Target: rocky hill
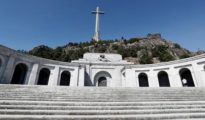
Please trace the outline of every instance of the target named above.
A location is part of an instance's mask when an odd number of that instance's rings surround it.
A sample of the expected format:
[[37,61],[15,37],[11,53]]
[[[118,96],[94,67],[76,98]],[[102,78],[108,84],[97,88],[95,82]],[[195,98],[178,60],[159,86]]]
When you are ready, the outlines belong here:
[[157,34],[149,34],[145,37],[141,38],[132,38],[128,39],[128,40],[122,37],[121,39],[111,40],[102,40],[98,42],[90,41],[92,42],[87,42],[73,43],[71,42],[64,46],[61,46],[54,49],[44,45],[39,46],[34,48],[28,52],[27,53],[32,55],[50,59],[62,61],[70,61],[78,59],[83,57],[83,54],[87,52],[109,53],[117,53],[122,55],[124,59],[125,59],[136,64],[148,64],[162,62],[185,58],[193,56],[204,53],[204,51],[194,52],[192,52],[180,46],[179,44],[163,39],[159,33],[155,33]]

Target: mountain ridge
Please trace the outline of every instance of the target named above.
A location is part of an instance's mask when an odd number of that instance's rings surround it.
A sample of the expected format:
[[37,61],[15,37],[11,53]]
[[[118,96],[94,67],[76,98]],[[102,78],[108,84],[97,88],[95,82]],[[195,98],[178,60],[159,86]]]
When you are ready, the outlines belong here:
[[180,59],[190,57],[201,54],[205,52],[203,51],[192,52],[184,48],[180,45],[176,43],[174,43],[163,38],[162,38],[160,33],[150,33],[145,37],[137,37],[128,39],[128,40],[122,37],[121,39],[111,40],[102,40],[98,42],[93,41],[89,42],[72,43],[72,42],[69,43],[63,46],[56,47],[55,49],[51,48],[47,46],[43,45],[38,46],[29,51],[19,51],[32,55],[49,59],[57,60],[61,61],[68,62],[82,58],[84,53],[88,52],[99,53],[114,53],[121,54],[123,58],[129,62],[132,62],[136,64],[149,64],[162,62],[166,62]]

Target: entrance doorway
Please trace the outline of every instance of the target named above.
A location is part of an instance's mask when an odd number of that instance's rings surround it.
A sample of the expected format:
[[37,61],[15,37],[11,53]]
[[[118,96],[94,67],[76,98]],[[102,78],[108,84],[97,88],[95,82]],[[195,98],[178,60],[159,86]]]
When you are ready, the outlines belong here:
[[16,66],[12,77],[11,84],[24,84],[26,77],[27,71],[28,69],[26,65],[22,63],[21,63],[17,65]]
[[160,88],[161,87],[170,87],[169,77],[168,76],[167,72],[163,71],[162,71],[158,73],[158,79]]
[[69,86],[70,84],[70,76],[71,76],[69,71],[63,71],[61,74],[60,82],[60,86]]
[[142,87],[148,87],[149,86],[147,74],[143,73],[140,73],[138,76],[139,82],[139,86]]
[[110,74],[109,73],[105,71],[100,71],[102,72],[99,72],[95,75],[94,80],[94,86],[105,87],[109,86],[109,82],[110,82],[112,78]]
[[104,87],[102,86],[106,87],[107,85],[107,81],[106,77],[100,77],[98,81],[98,86],[100,87]]
[[44,69],[41,69],[39,75],[37,85],[48,85],[48,83],[50,75],[50,70],[46,68],[42,68]]
[[191,72],[188,68],[182,68],[179,72],[181,79],[182,85],[185,87],[194,87],[195,86],[194,83],[193,78]]

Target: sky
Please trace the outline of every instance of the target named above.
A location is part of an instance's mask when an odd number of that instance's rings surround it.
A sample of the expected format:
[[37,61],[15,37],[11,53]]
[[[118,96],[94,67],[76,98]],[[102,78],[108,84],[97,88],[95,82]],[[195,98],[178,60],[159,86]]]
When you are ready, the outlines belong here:
[[201,50],[205,50],[205,0],[0,0],[0,44],[18,50],[31,50],[32,48],[43,44],[54,48],[58,46],[62,46],[70,42],[77,42],[90,41],[94,33],[95,23],[95,15],[91,14],[91,11],[95,10],[97,5],[102,10],[106,13],[100,17],[100,30],[101,38],[105,40],[116,39],[123,37],[128,39],[135,37],[143,37],[150,33],[161,33],[162,37],[173,42],[179,43],[183,47],[193,51]]

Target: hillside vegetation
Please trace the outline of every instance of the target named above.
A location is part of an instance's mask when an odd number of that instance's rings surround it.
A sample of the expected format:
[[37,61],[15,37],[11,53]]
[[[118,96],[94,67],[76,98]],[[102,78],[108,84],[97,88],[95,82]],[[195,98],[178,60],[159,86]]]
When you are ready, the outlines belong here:
[[161,34],[157,33],[158,34],[149,34],[145,37],[141,38],[132,38],[128,39],[128,40],[123,38],[116,40],[102,40],[98,42],[90,41],[92,42],[87,42],[73,43],[71,42],[64,46],[60,46],[54,49],[47,46],[43,45],[38,46],[27,52],[26,53],[36,56],[45,58],[50,59],[68,62],[82,58],[84,53],[88,52],[103,53],[117,53],[122,55],[123,59],[127,60],[136,64],[150,64],[154,63],[170,61],[189,57],[199,54],[203,53],[203,51],[194,53],[180,46],[179,44],[171,42],[166,40],[161,37]]

